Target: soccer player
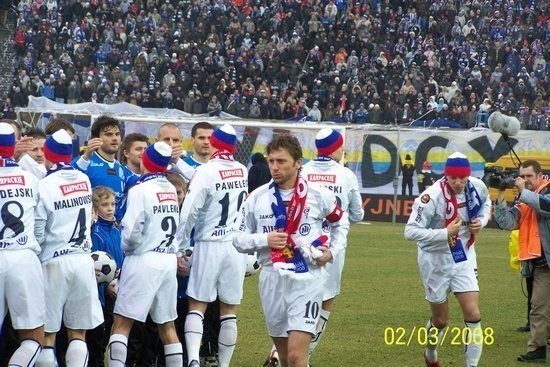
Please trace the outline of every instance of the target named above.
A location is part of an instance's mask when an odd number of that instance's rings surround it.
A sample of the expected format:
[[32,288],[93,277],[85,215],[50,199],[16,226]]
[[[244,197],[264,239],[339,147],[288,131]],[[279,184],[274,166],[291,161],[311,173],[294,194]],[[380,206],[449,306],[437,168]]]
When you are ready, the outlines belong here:
[[461,307],[468,334],[469,341],[465,347],[466,367],[477,367],[482,351],[482,344],[475,342],[481,340],[481,319],[479,307],[479,289],[477,277],[477,267],[475,247],[475,238],[482,228],[486,226],[491,214],[491,202],[487,188],[481,180],[470,176],[471,171],[470,164],[466,156],[458,152],[450,155],[445,164],[444,177],[437,181],[415,199],[410,217],[404,231],[405,239],[417,241],[418,249],[418,261],[426,299],[430,303],[431,317],[426,326],[429,336],[424,353],[426,365],[430,367],[440,367],[436,349],[444,334],[449,318],[448,294],[453,291]]
[[8,366],[32,366],[41,350],[44,339],[44,323],[45,317],[44,286],[42,269],[37,254],[41,250],[34,236],[35,216],[35,211],[38,201],[38,180],[31,174],[22,170],[13,159],[16,143],[15,132],[11,125],[0,122],[0,194],[0,208],[3,214],[0,224],[0,324],[9,310],[14,329],[17,330],[21,343],[12,355],[9,361]]
[[234,160],[233,154],[236,149],[237,139],[235,131],[231,125],[226,124],[213,132],[210,141],[214,151],[209,161],[197,168],[182,208],[179,238],[188,243],[194,227],[194,246],[193,259],[187,291],[189,299],[189,311],[185,324],[185,335],[189,366],[198,367],[204,316],[208,303],[214,301],[218,295],[220,302],[220,330],[218,338],[218,361],[220,367],[228,367],[237,340],[237,307],[241,302],[246,261],[246,257],[238,253],[232,244],[233,234],[238,210],[247,195],[247,168]]
[[44,162],[43,148],[46,137],[51,135],[57,131],[63,129],[67,131],[72,138],[74,137],[75,131],[70,122],[62,118],[54,118],[47,125],[44,132],[38,129],[29,129],[19,143],[19,156],[18,163],[23,170],[31,172],[39,179],[41,179],[46,176],[47,171]]
[[39,367],[54,367],[56,363],[54,352],[56,333],[60,330],[62,321],[66,327],[69,343],[65,357],[67,367],[86,365],[88,358],[88,353],[85,341],[86,330],[92,329],[103,323],[103,315],[98,297],[93,260],[90,256],[91,248],[90,227],[92,216],[92,196],[91,185],[87,176],[70,165],[72,157],[72,137],[64,130],[59,130],[46,140],[44,146],[45,165],[48,170],[47,176],[39,182],[40,199],[36,212],[36,220],[35,235],[42,248],[40,255],[45,281],[46,309],[45,338],[44,348],[35,364]]
[[165,142],[156,142],[147,148],[142,157],[142,175],[135,186],[128,191],[128,209],[121,223],[122,231],[122,244],[125,256],[118,284],[118,292],[114,310],[114,319],[112,331],[108,346],[108,367],[124,367],[126,362],[128,339],[134,320],[145,322],[148,314],[158,326],[159,335],[164,347],[166,367],[182,367],[182,346],[178,339],[174,324],[176,317],[176,300],[177,284],[176,280],[177,264],[175,237],[179,218],[179,207],[175,188],[166,178],[165,171],[171,159],[172,150]]
[[[297,139],[289,135],[282,135],[273,139],[266,148],[272,181],[254,190],[246,200],[237,220],[239,226],[233,242],[236,248],[243,253],[257,252],[259,261],[263,266],[259,282],[259,291],[268,331],[277,349],[282,367],[306,367],[308,362],[308,347],[313,336],[317,335],[317,325],[319,321],[319,313],[326,284],[326,273],[323,266],[344,250],[349,223],[332,192],[315,182],[309,182],[299,173],[302,166],[302,149]],[[323,236],[322,225],[326,218],[330,227],[330,243],[313,248],[313,244]]]
[[[344,143],[342,135],[336,130],[328,128],[318,131],[315,142],[318,156],[304,165],[302,171],[304,178],[310,182],[316,182],[326,187],[335,194],[338,203],[343,210],[348,213],[348,218],[351,223],[356,223],[362,221],[364,214],[362,206],[362,201],[356,176],[352,171],[338,163],[343,159],[344,149]],[[340,294],[340,285],[345,259],[345,249],[336,255],[332,262],[326,264],[326,269],[329,275],[323,297],[322,308],[320,312],[320,321],[317,328],[317,334],[313,339],[310,345],[310,353],[315,349],[325,328],[334,305],[334,298]],[[323,229],[327,235],[330,235],[328,226],[324,225]]]
[[[44,155],[43,148],[46,137],[46,135],[41,129],[33,128],[27,131],[25,135],[25,139],[30,138],[29,142],[30,144],[27,150],[22,150],[19,158],[18,163],[23,170],[31,172],[39,179],[43,178],[46,174],[46,169],[44,163]],[[20,146],[25,149],[26,144]]]
[[[164,142],[172,148],[172,155],[171,162],[174,163],[181,161],[181,156],[184,152],[182,144],[182,136],[180,131],[177,125],[173,123],[166,123],[161,125],[157,133],[156,141],[160,141]],[[175,171],[183,175],[184,174],[176,169]],[[168,167],[172,170],[174,170],[173,167]],[[184,176],[188,181],[189,179],[185,175]]]
[[[212,153],[212,148],[209,140],[214,128],[209,122],[199,122],[194,124],[191,130],[191,143],[193,147],[193,152],[182,159],[178,155],[173,157],[173,164],[171,170],[190,181],[198,167],[208,161]],[[220,308],[219,301],[217,298],[214,302],[210,302],[204,315],[204,329],[200,352],[201,358],[206,367],[213,367],[217,366],[218,336],[220,328]],[[164,141],[170,144],[173,143],[181,148],[181,133],[175,124],[166,124],[159,129],[157,141]],[[187,285],[187,278],[178,277],[178,304],[187,303],[187,297],[186,293]],[[184,311],[184,307],[178,307],[178,320],[182,317],[179,311]],[[189,245],[194,246],[193,231]],[[185,308],[185,318],[187,314],[187,305]]]
[[123,199],[125,191],[135,183],[139,177],[132,172],[118,161],[115,158],[121,143],[120,132],[120,123],[117,119],[106,116],[100,116],[93,124],[91,128],[91,138],[88,140],[86,152],[79,158],[73,161],[73,166],[87,174],[93,187],[100,186],[106,186],[112,189],[116,195],[116,208],[115,217],[118,222],[122,219],[125,209]]
[[141,158],[144,151],[148,145],[148,137],[142,134],[136,133],[132,133],[125,136],[122,142],[120,149],[120,159],[121,163],[127,167],[131,171],[136,175],[140,175]]
[[40,129],[36,128],[32,128],[26,131],[25,136],[32,137],[33,149],[27,152],[26,151],[27,155],[39,164],[44,165],[45,161],[44,153],[43,149],[46,138],[46,134]]
[[181,159],[177,160],[174,169],[184,176],[189,182],[199,166],[208,162],[212,153],[212,147],[210,143],[210,138],[215,128],[209,122],[199,122],[192,126],[191,135],[191,143],[193,147],[193,153],[186,156],[183,160]]

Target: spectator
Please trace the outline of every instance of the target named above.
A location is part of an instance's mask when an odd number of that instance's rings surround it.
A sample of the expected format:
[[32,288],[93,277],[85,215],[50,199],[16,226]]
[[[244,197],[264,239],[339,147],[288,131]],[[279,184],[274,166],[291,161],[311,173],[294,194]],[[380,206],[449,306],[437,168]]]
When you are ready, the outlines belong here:
[[[220,0],[212,9],[202,5],[191,6],[186,2],[166,3],[156,10],[143,2],[119,1],[85,8],[80,1],[70,7],[62,2],[56,7],[42,6],[40,11],[21,0],[18,7],[19,14],[12,21],[16,54],[12,88],[8,96],[15,107],[27,105],[28,95],[41,95],[67,103],[90,102],[95,91],[98,102],[126,101],[145,107],[175,107],[190,113],[205,113],[211,96],[216,95],[222,107],[226,107],[233,92],[246,96],[247,102],[239,101],[233,114],[247,118],[252,98],[257,97],[260,107],[271,92],[286,98],[295,87],[293,107],[297,106],[296,98],[305,97],[307,106],[317,99],[322,116],[329,119],[328,104],[332,103],[341,119],[354,103],[354,110],[360,103],[380,105],[382,112],[381,124],[396,121],[385,104],[372,98],[375,91],[383,99],[397,86],[403,97],[394,103],[393,110],[401,111],[407,102],[417,118],[426,119],[427,106],[418,109],[416,98],[420,92],[424,101],[430,96],[443,97],[452,118],[459,121],[485,98],[500,103],[513,112],[517,107],[514,101],[526,100],[526,107],[540,111],[548,104],[548,78],[545,44],[544,8],[508,7],[506,2],[492,4],[492,12],[479,2],[471,4],[444,2],[428,7],[421,2],[404,11],[392,3],[372,9],[363,3],[348,7],[344,1],[330,1],[321,6],[311,2],[278,3],[257,11],[247,5],[238,7],[227,0]],[[295,118],[295,115],[276,113],[270,108],[269,118]],[[99,88],[103,78],[113,90],[113,96]],[[172,30],[170,37],[157,35]],[[191,90],[194,96],[184,103]],[[535,102],[538,92],[542,96]]]
[[409,196],[413,196],[413,176],[415,171],[415,167],[410,154],[406,154],[405,159],[401,167],[402,175],[402,188],[401,193],[403,196],[406,195],[406,190],[408,187]]
[[308,115],[308,119],[309,121],[320,122],[322,119],[322,115],[320,110],[319,109],[319,103],[316,99],[316,101],[314,101],[312,109],[309,111]]
[[267,162],[266,158],[263,154],[258,152],[253,154],[250,159],[251,159],[251,166],[248,173],[248,189],[249,193],[253,191],[257,188],[271,180],[271,176]]
[[211,116],[219,116],[221,112],[222,108],[221,104],[218,100],[216,95],[213,95],[210,100],[207,107],[207,113]]

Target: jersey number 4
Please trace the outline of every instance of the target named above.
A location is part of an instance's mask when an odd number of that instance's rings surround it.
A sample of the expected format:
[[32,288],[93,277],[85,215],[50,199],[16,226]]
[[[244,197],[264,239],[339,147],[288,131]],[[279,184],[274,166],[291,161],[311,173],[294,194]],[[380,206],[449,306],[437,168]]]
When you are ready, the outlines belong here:
[[80,248],[85,239],[85,233],[87,228],[86,223],[86,218],[85,209],[81,208],[79,211],[73,232],[69,241],[69,243],[74,243],[70,246],[76,248]]

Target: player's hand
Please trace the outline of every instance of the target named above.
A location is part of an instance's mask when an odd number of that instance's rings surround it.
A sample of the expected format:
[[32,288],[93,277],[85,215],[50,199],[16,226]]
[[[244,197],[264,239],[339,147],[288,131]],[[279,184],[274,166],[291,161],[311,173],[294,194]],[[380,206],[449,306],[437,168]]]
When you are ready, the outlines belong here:
[[117,279],[111,281],[108,286],[107,289],[107,295],[112,298],[115,299],[116,299],[117,295]]
[[172,145],[172,151],[171,162],[174,163],[180,158],[184,150],[183,149],[182,145],[178,143]]
[[177,275],[181,277],[188,277],[190,272],[190,268],[185,265],[188,261],[188,257],[184,255],[182,257],[178,257],[177,260]]
[[89,140],[88,139],[86,152],[82,155],[85,160],[89,160],[95,151],[97,151],[103,144],[103,140],[100,138],[93,138]]
[[323,245],[316,248],[318,250],[322,252],[322,256],[321,256],[316,259],[316,262],[318,266],[322,266],[329,262],[333,259],[332,253],[329,248]]
[[33,137],[23,136],[20,140],[16,142],[15,146],[14,159],[17,160],[24,154],[34,149],[33,141]]
[[473,219],[468,225],[470,232],[470,233],[475,235],[475,234],[479,233],[482,227],[481,221],[477,218]]
[[287,244],[287,240],[288,234],[284,232],[273,231],[268,233],[267,238],[268,246],[273,249],[283,249]]
[[458,216],[446,227],[447,229],[448,235],[453,236],[457,234],[458,234],[462,221],[460,217]]

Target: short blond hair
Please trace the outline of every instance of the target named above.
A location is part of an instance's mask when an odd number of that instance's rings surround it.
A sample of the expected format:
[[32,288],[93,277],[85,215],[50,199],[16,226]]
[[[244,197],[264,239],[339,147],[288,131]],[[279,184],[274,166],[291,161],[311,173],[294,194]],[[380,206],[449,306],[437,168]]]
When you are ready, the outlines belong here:
[[102,199],[104,199],[108,198],[112,196],[112,197],[116,198],[116,195],[114,191],[110,188],[106,186],[97,186],[92,189],[92,204],[94,209],[98,208]]

